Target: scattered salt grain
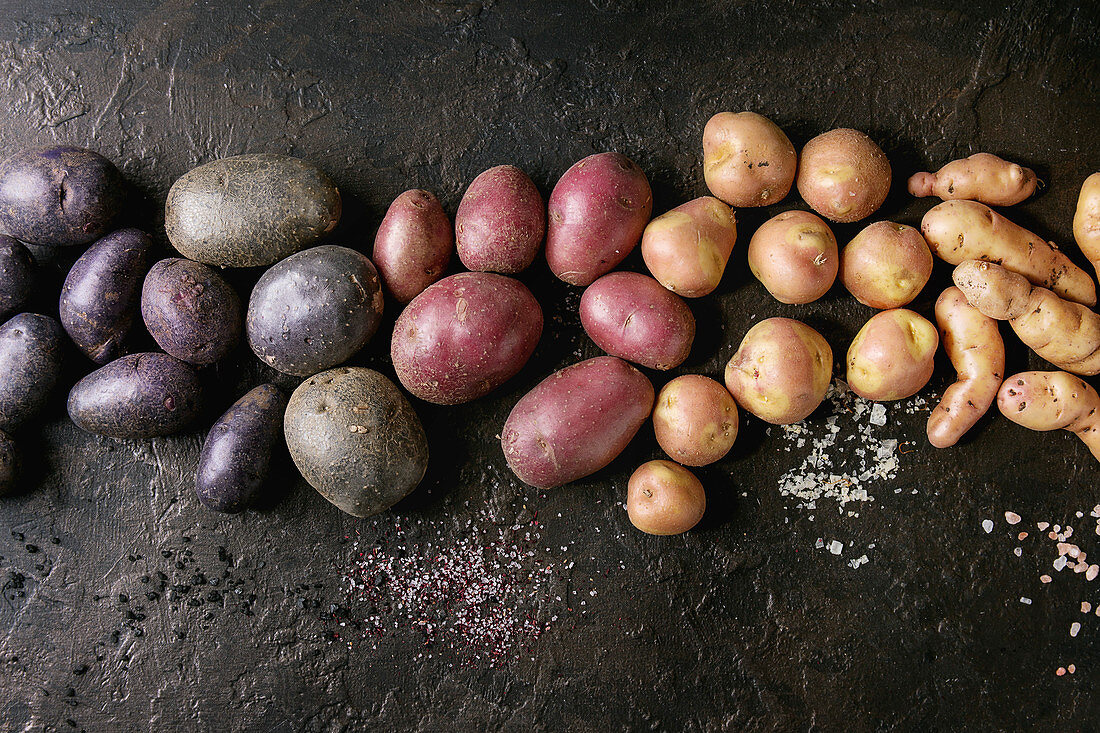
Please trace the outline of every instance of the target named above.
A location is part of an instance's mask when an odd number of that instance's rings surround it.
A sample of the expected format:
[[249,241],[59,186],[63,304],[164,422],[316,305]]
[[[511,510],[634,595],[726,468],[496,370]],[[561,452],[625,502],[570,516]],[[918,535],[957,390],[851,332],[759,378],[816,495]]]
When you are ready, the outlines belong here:
[[854,569],[858,569],[861,565],[869,562],[867,555],[863,555],[860,557],[852,560],[847,564]]
[[1004,516],[1008,524],[1013,525],[1018,524],[1021,520],[1020,515],[1010,511],[1006,511]]
[[1074,674],[1076,670],[1076,668],[1074,664],[1070,664],[1067,666],[1067,670],[1070,674]]
[[1040,581],[1045,584],[1050,583],[1052,580],[1051,576],[1045,574],[1040,576]]
[[1081,629],[1081,624],[1078,622],[1073,622],[1070,627],[1070,631],[1069,632],[1071,637],[1076,637]]
[[1020,532],[1017,537],[1021,541],[1027,538],[1028,534],[1025,530],[1024,532]]
[[1056,673],[1057,676],[1064,676],[1066,673],[1066,669],[1063,667],[1058,667],[1055,673]]
[[1032,599],[1025,597],[1021,596],[1019,601],[1023,604],[1027,605],[1031,605],[1032,603]]
[[1038,524],[1037,522],[1037,527],[1040,531],[1044,531],[1050,526],[1049,523],[1045,522],[1039,522]]
[[1061,571],[1066,565],[1068,561],[1065,556],[1059,556],[1052,564],[1056,571]]
[[1086,580],[1091,581],[1095,579],[1100,572],[1100,566],[1094,564],[1089,566],[1085,573]]
[[992,532],[994,527],[994,523],[990,519],[986,519],[982,521],[982,528],[987,534]]
[[872,425],[879,426],[883,426],[887,423],[886,414],[886,410],[884,405],[880,403],[874,403],[871,410],[869,421]]
[[1080,608],[1081,612],[1087,614],[1091,611],[1092,607],[1091,603],[1087,601],[1082,601]]
[[841,555],[844,545],[838,541],[834,540],[830,544],[828,548],[831,553],[835,555]]
[[1016,547],[1013,552],[1017,557],[1021,557],[1022,555],[1022,548],[1018,547]]

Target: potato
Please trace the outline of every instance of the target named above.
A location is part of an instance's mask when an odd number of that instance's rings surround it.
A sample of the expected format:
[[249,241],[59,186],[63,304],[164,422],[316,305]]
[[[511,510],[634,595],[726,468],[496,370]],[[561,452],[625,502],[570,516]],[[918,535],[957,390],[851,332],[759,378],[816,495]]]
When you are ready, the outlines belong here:
[[464,194],[455,217],[455,237],[458,256],[468,270],[513,274],[521,272],[531,265],[541,248],[546,229],[546,209],[539,191],[524,171],[513,165],[500,165],[485,171],[476,177]]
[[653,369],[666,370],[677,366],[686,359],[691,349],[695,332],[695,321],[690,309],[684,301],[648,276],[630,272],[613,272],[601,277],[585,290],[580,303],[580,318],[585,331],[596,344],[607,353]]
[[292,459],[303,476],[320,494],[341,510],[356,517],[366,517],[382,512],[412,492],[423,478],[428,464],[428,447],[421,422],[398,387],[376,371],[357,367],[341,367],[317,374],[304,381],[292,394],[285,413],[284,428],[286,440]]
[[987,153],[977,153],[966,158],[953,161],[943,166],[937,173],[919,172],[910,177],[907,184],[909,193],[916,197],[936,196],[944,200],[961,199],[970,199],[997,206],[1011,206],[1021,202],[1033,194],[1039,182],[1035,172]]
[[835,222],[851,223],[868,217],[882,205],[889,191],[891,183],[891,166],[882,149],[863,132],[842,127],[822,134],[806,142],[798,162],[797,190],[814,211]]
[[20,456],[17,445],[12,438],[0,430],[0,496],[10,493],[14,490],[20,471]]
[[379,271],[383,284],[398,302],[406,303],[443,276],[449,264],[454,244],[454,235],[450,221],[437,198],[428,191],[413,189],[400,194],[391,204],[376,234],[373,251],[373,260]]
[[1030,371],[1008,377],[1001,386],[997,395],[998,408],[1007,419],[1031,430],[1044,431],[1063,429],[1075,434],[1084,442],[1096,459],[1100,461],[1100,397],[1092,387],[1078,377],[1064,372],[1050,372]]
[[840,253],[840,278],[845,287],[862,304],[879,309],[891,309],[907,305],[920,293],[931,275],[933,263],[931,251],[920,232],[913,227],[886,221],[870,224],[858,233]]
[[822,403],[832,375],[832,350],[823,337],[815,330],[797,320],[775,317],[759,322],[747,332],[738,349],[727,364],[724,377],[726,386],[738,404],[760,419],[773,424],[790,424],[798,422],[810,415]]
[[521,398],[512,409],[501,433],[502,448],[510,468],[523,482],[541,489],[553,488],[585,477],[605,467],[621,453],[640,428],[652,410],[654,395],[652,384],[640,371],[621,359],[605,356],[579,362],[552,374]]
[[343,246],[323,245],[290,256],[268,269],[260,278],[253,289],[247,309],[246,330],[250,347],[261,360],[279,371],[297,376],[308,376],[347,360],[368,343],[380,324],[384,306],[381,284],[373,264],[361,253]]
[[713,197],[700,197],[684,204],[656,218],[646,227],[642,237],[642,255],[648,269],[663,286],[684,297],[700,297],[713,291],[719,284],[736,240],[736,222],[734,214],[728,206]]
[[12,433],[28,420],[38,414],[45,405],[61,371],[64,335],[61,326],[55,319],[39,314],[23,313],[13,317],[0,327],[0,395],[0,430]]
[[395,371],[403,386],[417,397],[429,402],[448,405],[468,402],[490,393],[521,370],[534,351],[542,332],[543,318],[540,306],[525,285],[515,279],[494,273],[458,273],[435,283],[415,298],[398,317],[391,342],[391,355]]
[[146,276],[141,293],[141,313],[147,329],[159,346],[170,355],[198,366],[212,364],[228,354],[239,341],[242,329],[242,307],[236,291],[210,267],[194,261],[170,257],[156,263]]
[[626,507],[631,523],[642,532],[654,535],[675,535],[688,531],[698,523],[705,512],[706,498],[702,484],[692,473],[682,466],[663,460],[653,460],[642,465],[633,473],[628,482]]
[[589,156],[573,165],[560,179],[550,194],[546,246],[546,258],[551,269],[558,278],[573,285],[586,286],[615,267],[635,248],[652,212],[652,193],[649,183],[641,169],[630,159],[618,153],[609,152]]
[[70,146],[59,146],[32,149],[15,154],[0,165],[0,228],[21,241],[42,246],[85,245],[109,232],[125,200],[125,183],[120,172],[109,160],[92,151]]
[[838,246],[834,235],[824,220],[809,212],[792,210],[777,215],[760,226],[750,240],[747,255],[750,271],[778,301],[788,304],[804,304],[817,300],[829,290],[835,280],[839,265]]
[[653,417],[654,430],[658,444],[673,459],[686,466],[702,466],[716,462],[726,455],[736,440],[739,424],[737,406],[732,396],[726,388],[714,380],[701,375],[683,375],[668,382],[657,396]]
[[341,197],[335,184],[323,171],[308,162],[284,155],[260,153],[241,155],[214,161],[193,169],[176,180],[168,193],[165,211],[165,228],[171,244],[186,258],[212,265],[227,267],[267,266],[316,243],[336,226],[341,214]]
[[35,281],[35,262],[28,249],[15,238],[0,234],[0,320],[3,320],[20,309],[27,301],[34,289]]
[[711,117],[705,126],[703,135],[704,175],[707,186],[713,195],[734,207],[760,207],[780,202],[788,193],[794,181],[797,164],[797,156],[794,146],[782,130],[770,120],[753,112],[721,112]]
[[117,438],[148,438],[173,434],[185,429],[197,416],[201,405],[201,388],[193,368],[172,356],[160,353],[138,353],[119,358],[84,377],[70,390],[67,407],[70,417],[77,426],[90,433]]
[[1091,174],[1084,182],[1080,191],[1073,221],[1073,232],[1075,240],[1083,254],[1089,259],[1096,271],[1100,275],[1100,172]]
[[208,509],[228,513],[240,512],[251,504],[267,478],[273,451],[282,440],[284,414],[287,404],[285,395],[273,384],[263,384],[252,389],[231,406],[214,424],[204,442],[196,473],[195,488],[200,503]]
[[917,313],[906,309],[892,309],[877,313],[865,323],[854,339],[847,353],[847,381],[850,388],[861,397],[876,401],[890,401],[904,399],[915,394],[926,385],[932,374],[939,336],[935,326]]

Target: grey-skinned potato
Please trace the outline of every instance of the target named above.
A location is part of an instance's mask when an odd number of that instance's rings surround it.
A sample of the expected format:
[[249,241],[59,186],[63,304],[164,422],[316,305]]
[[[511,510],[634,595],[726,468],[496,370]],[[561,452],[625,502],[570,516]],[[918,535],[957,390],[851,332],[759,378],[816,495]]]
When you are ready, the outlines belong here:
[[370,516],[384,511],[413,491],[424,476],[428,461],[428,447],[422,424],[406,398],[398,387],[378,372],[361,367],[340,367],[308,377],[292,394],[285,413],[284,432],[291,457],[305,480],[329,501],[343,511],[357,517]]
[[12,237],[0,233],[0,321],[19,310],[28,300],[33,290],[35,282],[35,262],[29,250],[20,242]]
[[64,331],[55,319],[39,314],[23,313],[15,316],[0,326],[0,425],[0,430],[11,433],[40,412],[45,405],[61,373],[64,345]]
[[141,293],[141,313],[148,332],[165,352],[184,361],[200,366],[212,364],[227,355],[239,341],[242,329],[242,309],[240,299],[235,290],[210,267],[194,261],[178,258],[168,258],[155,263],[146,276]]
[[17,445],[13,439],[4,432],[0,430],[0,496],[11,493],[15,487],[21,467],[20,456]]

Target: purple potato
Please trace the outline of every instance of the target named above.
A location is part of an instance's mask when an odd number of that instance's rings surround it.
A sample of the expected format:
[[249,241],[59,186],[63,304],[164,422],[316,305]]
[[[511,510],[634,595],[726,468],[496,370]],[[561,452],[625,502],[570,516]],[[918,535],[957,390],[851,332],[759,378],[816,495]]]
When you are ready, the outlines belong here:
[[17,311],[27,302],[34,286],[34,260],[28,249],[15,238],[0,234],[0,320]]
[[218,419],[206,437],[199,460],[195,488],[199,500],[207,509],[229,513],[240,512],[251,504],[267,477],[273,450],[282,437],[283,421],[287,400],[283,393],[273,384],[263,384],[249,391]]
[[90,150],[68,146],[29,149],[13,156],[0,165],[0,228],[20,240],[38,245],[53,246],[84,245],[96,240],[109,231],[121,208],[125,197],[125,184],[121,173],[109,160]]
[[15,487],[15,483],[20,470],[20,458],[17,445],[12,438],[0,430],[0,496],[10,493]]
[[194,261],[178,258],[169,258],[156,263],[146,276],[141,294],[141,313],[147,329],[159,346],[172,356],[199,366],[212,364],[228,354],[238,342],[242,329],[242,310],[239,297],[230,285],[210,267]]
[[185,362],[164,353],[139,353],[122,357],[87,375],[71,389],[68,399],[68,412],[74,423],[86,432],[118,438],[148,438],[173,434],[186,428],[199,413],[201,398],[201,388],[194,369]]
[[366,345],[379,326],[384,304],[380,281],[376,270],[370,260],[356,250],[334,245],[324,245],[294,254],[271,267],[261,276],[252,292],[247,311],[246,327],[249,344],[259,358],[279,371],[297,376],[308,376],[343,362]]
[[0,431],[13,432],[43,408],[60,374],[63,354],[64,334],[60,324],[54,319],[40,314],[24,313],[15,316],[0,327],[0,401]]
[[139,229],[128,228],[116,231],[104,237],[94,244],[76,261],[66,277],[61,293],[59,309],[62,324],[75,344],[97,364],[104,364],[118,356],[132,324],[141,281],[146,271],[148,255],[152,245],[150,237]]
[[546,209],[539,191],[524,171],[513,165],[501,165],[487,170],[476,177],[464,194],[455,217],[455,239],[459,258],[469,270],[516,274],[530,266],[541,248],[546,228]]

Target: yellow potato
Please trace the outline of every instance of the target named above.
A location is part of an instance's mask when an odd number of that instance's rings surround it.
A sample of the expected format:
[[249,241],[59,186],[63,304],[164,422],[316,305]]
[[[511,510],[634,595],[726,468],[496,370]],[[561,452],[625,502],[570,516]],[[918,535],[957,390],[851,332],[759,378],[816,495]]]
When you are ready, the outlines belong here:
[[890,401],[904,399],[920,391],[931,377],[939,338],[936,328],[926,319],[909,309],[893,309],[876,313],[858,332],[849,349],[847,356],[847,379],[849,387],[860,396],[875,401]]
[[933,259],[929,248],[918,230],[909,226],[884,221],[869,225],[856,235],[842,251],[840,257],[840,277],[843,284],[859,302],[877,309],[898,308],[911,302],[921,291],[931,275]]
[[751,272],[778,301],[789,304],[805,304],[818,299],[827,292],[835,280],[839,265],[838,246],[835,237],[826,222],[812,213],[803,211],[789,211],[777,215],[760,226],[751,238],[747,253],[748,262]]
[[1095,390],[1081,379],[1065,372],[1045,372],[1034,371],[1020,373],[1006,379],[999,391],[997,398],[999,410],[1010,420],[1032,430],[1041,431],[1064,429],[1077,435],[1086,445],[1095,458],[1100,459],[1100,397]]
[[703,134],[704,176],[707,186],[716,197],[735,207],[756,207],[778,203],[787,195],[794,181],[797,159],[795,148],[780,128],[767,118],[752,112],[719,112],[708,121]]
[[1081,250],[1100,274],[1100,171],[1089,176],[1082,185],[1073,222],[1073,232],[1075,240]]
[[654,460],[643,464],[633,473],[628,482],[626,508],[631,522],[638,529],[649,534],[660,535],[673,535],[686,532],[697,524],[705,512],[706,501],[705,492],[701,483],[690,471],[670,461]]
[[684,297],[700,297],[713,291],[719,284],[736,240],[736,220],[731,208],[714,197],[700,197],[684,204],[654,219],[646,227],[641,238],[641,249],[644,261],[651,273],[663,286]]
[[889,191],[891,180],[890,163],[880,147],[865,134],[857,130],[842,128],[823,133],[812,139],[804,146],[798,162],[797,187],[801,196],[816,212],[833,221],[847,223],[858,221],[870,215],[881,206]]
[[688,466],[708,465],[722,458],[729,451],[737,437],[739,421],[736,403],[726,388],[714,380],[701,375],[683,375],[672,380],[660,391],[652,417],[656,439],[663,450],[676,461]]
[[1010,206],[1021,202],[1033,194],[1039,182],[1034,171],[988,153],[977,153],[967,158],[953,161],[945,165],[936,173],[921,172],[913,175],[908,182],[908,189],[911,195],[918,197],[936,196],[944,200],[969,199],[996,206]]

